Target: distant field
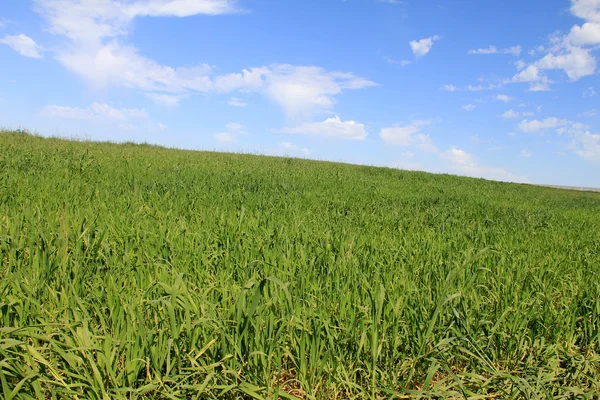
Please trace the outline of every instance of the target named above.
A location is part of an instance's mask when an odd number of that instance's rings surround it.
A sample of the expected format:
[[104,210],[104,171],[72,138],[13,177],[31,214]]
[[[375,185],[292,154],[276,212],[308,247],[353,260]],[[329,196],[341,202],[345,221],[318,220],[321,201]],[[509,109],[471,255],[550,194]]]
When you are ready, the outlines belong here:
[[600,188],[583,187],[573,186],[568,186],[548,185],[540,185],[542,186],[546,186],[546,187],[562,189],[573,190],[583,191],[596,192],[600,192]]
[[595,398],[600,390],[600,194],[388,169],[283,158],[173,150],[147,145],[76,142],[0,131],[0,399],[84,399],[305,398],[309,399],[440,398],[516,399]]

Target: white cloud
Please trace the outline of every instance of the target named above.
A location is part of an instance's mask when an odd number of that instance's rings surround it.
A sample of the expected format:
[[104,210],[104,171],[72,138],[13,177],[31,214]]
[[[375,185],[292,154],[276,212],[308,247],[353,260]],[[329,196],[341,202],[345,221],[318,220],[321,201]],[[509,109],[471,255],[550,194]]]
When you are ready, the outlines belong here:
[[590,54],[590,50],[579,47],[569,47],[565,53],[556,55],[554,54],[548,54],[536,63],[538,68],[543,70],[562,69],[573,82],[583,77],[595,74],[596,66],[596,59]]
[[532,112],[520,112],[510,109],[502,114],[502,118],[505,119],[513,119],[521,117],[529,117],[534,115],[534,113]]
[[156,103],[168,107],[172,107],[177,106],[182,99],[188,97],[184,95],[176,95],[160,93],[147,93],[144,95]]
[[55,105],[50,105],[43,107],[40,111],[41,116],[52,118],[56,118],[93,121],[94,125],[110,126],[110,129],[115,128],[128,131],[141,130],[148,132],[164,131],[168,129],[168,125],[161,123],[156,123],[151,120],[145,109],[116,107],[107,104],[95,102],[86,107],[75,107]]
[[561,126],[568,125],[569,121],[565,119],[559,119],[554,117],[550,117],[543,120],[524,120],[518,125],[518,129],[523,132],[529,133],[556,127]]
[[132,119],[140,118],[144,119],[148,118],[147,112],[143,109],[115,108],[107,104],[96,103],[92,103],[89,107],[85,108],[51,105],[44,107],[41,111],[41,115],[51,117],[74,119],[104,119],[120,121],[125,121]]
[[466,91],[477,92],[487,90],[493,90],[501,88],[503,86],[500,82],[499,84],[490,84],[486,86],[484,86],[480,84],[476,86],[472,85],[468,85],[465,89]]
[[282,107],[288,116],[297,117],[295,116],[305,117],[316,111],[331,108],[335,103],[335,96],[348,89],[359,89],[376,85],[373,82],[356,76],[351,73],[339,72],[329,72],[319,67],[309,66],[296,66],[284,64],[275,64],[268,67],[262,67],[245,70],[238,74],[232,74],[216,77],[214,81],[216,91],[225,93],[240,90],[260,92]]
[[576,122],[571,122],[567,128],[562,128],[560,134],[567,133],[572,140],[566,147],[567,149],[572,151],[579,156],[588,161],[600,163],[600,134],[591,133],[588,126],[584,124]]
[[600,2],[597,0],[571,0],[572,5],[571,10],[572,14],[578,17],[589,21],[596,22],[600,23]]
[[435,41],[440,40],[440,37],[437,35],[431,37],[425,38],[418,41],[414,40],[409,43],[413,52],[417,58],[421,57],[427,54],[431,49]]
[[538,68],[534,65],[530,65],[524,69],[513,77],[512,80],[514,82],[534,82],[540,80],[540,73]]
[[307,148],[301,148],[294,144],[290,142],[282,142],[278,145],[287,152],[296,153],[300,153],[305,156],[309,156],[311,151]]
[[594,49],[589,47],[600,44],[600,0],[571,0],[571,13],[576,16],[585,20],[585,24],[573,26],[567,36],[556,33],[550,36],[550,47],[539,46],[537,50],[529,52],[532,56],[542,52],[548,53],[543,57],[532,63],[525,69],[523,62],[517,67],[524,70],[512,78],[512,82],[529,82],[531,91],[549,90],[550,80],[540,72],[546,70],[562,70],[571,81],[576,81],[584,77],[596,74],[597,60],[590,52]]
[[403,159],[388,164],[389,168],[393,168],[402,170],[411,171],[418,171],[437,172],[430,169],[426,167],[420,163],[411,161],[409,160]]
[[114,41],[99,47],[78,47],[72,50],[59,52],[57,58],[66,67],[73,72],[81,76],[91,83],[97,86],[122,86],[150,92],[164,92],[172,94],[183,93],[190,91],[209,92],[214,88],[210,76],[212,69],[209,65],[203,64],[188,68],[181,67],[177,68],[161,65],[143,56],[139,55],[137,49]]
[[234,1],[230,0],[147,0],[145,1],[141,0],[128,4],[124,6],[124,11],[129,17],[146,16],[166,16],[185,17],[199,14],[216,15],[235,12]]
[[498,53],[498,51],[496,47],[492,45],[490,45],[489,48],[472,49],[468,51],[468,54],[472,55],[477,54],[494,54]]
[[246,134],[244,125],[237,123],[233,122],[225,125],[228,130],[229,131],[235,133]]
[[29,37],[23,34],[13,35],[15,36],[8,35],[1,39],[0,38],[0,43],[6,44],[21,55],[26,57],[35,58],[42,58],[41,47],[37,45],[35,41]]
[[515,175],[501,168],[480,165],[475,157],[463,150],[453,146],[452,148],[440,154],[440,157],[448,163],[445,169],[452,173],[469,176],[501,181],[518,182],[529,182],[527,177]]
[[529,51],[528,53],[533,56],[537,54],[537,53],[541,53],[545,51],[546,50],[545,46],[541,45],[540,45],[535,48]]
[[[238,11],[233,0],[134,0],[125,2],[113,0],[97,0],[84,2],[77,0],[36,0],[38,12],[46,19],[50,33],[67,37],[70,45],[58,49],[57,58],[65,67],[97,86],[121,86],[153,93],[154,99],[161,94],[172,95],[194,92],[211,93],[229,93],[237,91],[251,91],[263,94],[282,107],[288,116],[305,117],[313,113],[329,109],[335,104],[335,97],[345,90],[365,88],[376,84],[347,72],[331,72],[315,66],[298,66],[281,64],[245,69],[238,73],[214,76],[213,67],[207,64],[200,64],[190,67],[173,67],[160,64],[140,54],[137,49],[120,41],[128,34],[132,22],[136,17],[157,16],[183,17],[200,14],[215,15]],[[232,104],[242,104],[238,100]],[[165,101],[174,100],[163,97]]]
[[507,95],[501,94],[497,94],[495,98],[498,100],[507,103],[505,102],[509,102],[513,100],[513,98]]
[[566,39],[566,40],[576,46],[591,46],[595,45],[600,44],[600,23],[588,22],[581,25],[583,26],[576,25],[572,27],[570,32]]
[[588,87],[588,88],[584,90],[583,97],[594,97],[592,96],[596,95],[596,91],[595,91],[594,87]]
[[404,67],[411,64],[411,61],[407,60],[395,60],[391,58],[386,56],[385,58],[384,56],[384,60],[391,64],[397,64],[401,66],[402,67]]
[[532,157],[532,153],[530,151],[526,150],[521,150],[520,155],[520,157],[526,158],[530,158]]
[[130,27],[131,22],[137,17],[184,17],[201,14],[214,15],[236,12],[233,1],[229,0],[134,0],[125,2],[114,0],[97,0],[91,1],[69,0],[35,0],[38,11],[47,19],[50,32],[65,36],[74,41],[85,42],[91,44],[98,43],[99,39],[126,35]]
[[522,50],[521,46],[519,45],[504,49],[503,50],[502,52],[505,54],[511,54],[518,57],[521,54]]
[[455,164],[466,165],[475,165],[474,158],[469,154],[463,150],[454,147],[449,150],[441,154],[441,157]]
[[427,135],[420,133],[421,127],[429,125],[431,121],[421,121],[417,120],[406,126],[402,127],[390,127],[381,129],[380,134],[381,139],[387,144],[400,146],[404,147],[413,146],[420,148],[426,151],[434,152],[438,151],[430,137]]
[[596,109],[592,109],[585,112],[579,114],[579,116],[586,117],[593,117],[598,115],[598,113]]
[[547,82],[541,81],[543,82],[539,82],[531,83],[529,88],[527,89],[532,92],[545,91],[549,91],[550,89]]
[[217,141],[224,143],[235,143],[240,135],[246,135],[245,126],[239,123],[232,122],[225,124],[226,132],[222,132],[214,133],[213,136]]
[[600,162],[600,134],[593,134],[588,131],[576,135],[572,143],[575,153],[586,160],[596,162]]
[[521,71],[515,75],[513,77],[510,82],[526,83],[530,83],[529,91],[542,91],[549,90],[549,86],[550,80],[546,76],[541,73],[539,68],[535,65],[531,64]]
[[445,84],[439,89],[442,90],[452,92],[456,91],[456,87],[453,85],[449,84]]
[[137,54],[136,50],[130,47],[121,46],[113,43],[103,47],[95,54],[63,54],[61,59],[68,68],[94,83],[100,85],[115,85],[155,92],[166,92],[172,94],[192,92],[205,92],[229,93],[241,90],[258,92],[264,95],[283,108],[286,114],[291,117],[305,117],[315,112],[330,108],[336,103],[335,96],[341,94],[344,90],[359,89],[375,85],[375,83],[348,73],[327,71],[319,67],[275,64],[267,67],[260,67],[244,70],[240,73],[212,77],[212,67],[205,64],[189,68],[174,68],[163,66]]
[[[262,74],[263,86],[260,90],[276,103],[280,105],[288,116],[295,117],[305,117],[316,111],[324,109],[330,109],[336,102],[334,96],[347,89],[358,89],[376,85],[372,82],[349,73],[328,72],[321,68],[315,67],[284,65],[274,65]],[[251,81],[248,90],[254,85]]]
[[93,112],[89,108],[85,109],[77,107],[73,107],[53,105],[45,106],[41,111],[41,115],[49,117],[54,117],[72,119],[91,119],[96,117]]
[[478,92],[476,91],[481,91],[485,90],[485,87],[481,85],[474,86],[472,85],[468,85],[466,88],[467,91]]
[[[391,166],[396,168],[422,170],[427,170],[434,172],[452,173],[456,174],[502,181],[521,182],[526,182],[530,181],[526,177],[513,174],[501,168],[480,165],[476,157],[457,147],[452,147],[446,151],[439,151],[435,146],[429,137],[419,133],[420,127],[429,124],[429,121],[416,121],[405,127],[383,128],[380,134],[384,142],[404,146],[424,146],[442,160],[445,164],[440,168],[427,168],[420,164],[412,161],[413,153],[409,152],[402,153],[404,160],[393,163]],[[470,139],[479,143],[484,143],[476,135]],[[494,147],[487,149],[495,151],[503,150],[503,147]]]
[[279,146],[285,149],[288,149],[293,150],[297,149],[297,146],[290,142],[281,142]]
[[463,105],[462,108],[467,111],[471,111],[475,109],[476,107],[475,105],[471,104],[466,104],[468,105]]
[[275,132],[290,134],[301,134],[350,140],[362,140],[366,138],[367,134],[364,125],[353,121],[343,121],[337,116],[329,118],[322,122],[308,122],[292,128],[289,127],[278,130]]
[[247,103],[244,99],[237,97],[232,97],[228,102],[229,105],[237,107],[245,107],[248,105]]
[[493,139],[482,139],[478,136],[480,135],[472,135],[470,138],[470,139],[473,143],[480,144],[486,144],[495,142],[495,140]]
[[237,141],[237,140],[233,134],[226,132],[220,132],[222,133],[217,133],[213,134],[213,137],[218,141],[224,143],[233,143]]
[[214,78],[214,90],[221,93],[229,93],[237,90],[254,91],[260,90],[265,84],[265,79],[271,72],[269,67],[260,67],[247,69],[243,69],[241,73],[234,73],[218,76]]
[[511,109],[507,111],[502,114],[502,118],[507,119],[519,118],[520,114],[519,112],[516,112]]
[[472,49],[468,51],[469,56],[470,55],[493,54],[511,54],[517,56],[521,54],[522,49],[520,45],[508,48],[502,49],[497,49],[495,46],[491,45],[488,48]]

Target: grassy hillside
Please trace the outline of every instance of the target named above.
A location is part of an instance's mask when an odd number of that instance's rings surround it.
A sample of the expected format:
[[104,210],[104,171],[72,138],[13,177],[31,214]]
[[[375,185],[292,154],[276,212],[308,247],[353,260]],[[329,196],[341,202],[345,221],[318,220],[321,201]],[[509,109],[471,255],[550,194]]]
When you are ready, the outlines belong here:
[[0,132],[0,397],[7,399],[228,398],[415,398],[421,395],[437,398],[554,398],[593,397],[600,389],[600,193],[578,192],[416,172],[282,158],[174,150],[145,145],[78,142],[40,138],[17,132]]

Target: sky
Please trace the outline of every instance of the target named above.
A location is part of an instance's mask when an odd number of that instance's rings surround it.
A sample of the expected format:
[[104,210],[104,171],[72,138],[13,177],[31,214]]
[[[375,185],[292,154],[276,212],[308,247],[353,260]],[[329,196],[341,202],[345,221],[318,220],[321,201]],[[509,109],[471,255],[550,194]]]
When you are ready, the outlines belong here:
[[503,181],[576,186],[600,187],[600,82],[596,57],[600,56],[600,0],[82,0],[2,0],[0,7],[0,127],[25,128],[43,135],[98,140],[146,142],[179,148],[290,156],[479,177]]

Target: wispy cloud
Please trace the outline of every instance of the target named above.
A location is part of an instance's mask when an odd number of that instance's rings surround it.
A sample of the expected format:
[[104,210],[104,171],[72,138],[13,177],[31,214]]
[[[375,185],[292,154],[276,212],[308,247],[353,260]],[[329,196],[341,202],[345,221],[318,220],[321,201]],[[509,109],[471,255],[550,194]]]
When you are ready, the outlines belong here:
[[513,119],[521,117],[530,117],[534,115],[534,113],[532,112],[521,112],[510,109],[501,115],[503,119]]
[[37,10],[46,21],[50,32],[68,39],[69,45],[57,49],[57,59],[68,69],[96,86],[118,86],[140,90],[165,103],[176,103],[175,98],[163,97],[197,92],[212,93],[257,92],[267,97],[282,108],[289,117],[304,117],[330,109],[336,103],[336,97],[346,90],[353,90],[374,86],[374,82],[347,72],[330,71],[314,66],[279,64],[244,69],[240,72],[216,76],[211,65],[201,63],[191,67],[175,67],[160,64],[142,55],[137,48],[124,43],[134,19],[142,17],[183,17],[202,14],[211,15],[234,13],[239,11],[233,0],[202,0],[186,1],[178,0],[130,1],[126,2],[103,0],[99,3],[74,0],[36,0]]
[[521,150],[520,155],[520,157],[527,158],[531,158],[533,156],[531,152],[527,150]]
[[283,149],[286,153],[288,155],[300,154],[304,156],[310,156],[311,152],[308,148],[303,148],[299,147],[293,143],[289,142],[281,142],[279,145],[281,149]]
[[483,84],[475,85],[469,85],[464,88],[464,90],[472,92],[476,92],[490,90],[495,90],[503,87],[502,83],[489,83],[491,84],[481,85]]
[[353,121],[343,121],[337,116],[334,117],[329,118],[322,122],[307,122],[295,127],[288,127],[274,131],[274,132],[289,134],[298,134],[332,138],[350,140],[363,140],[368,136],[364,125]]
[[33,58],[43,58],[41,47],[32,39],[24,34],[14,35],[15,36],[8,35],[1,39],[0,38],[0,43],[6,44],[18,53],[23,56]]
[[429,136],[420,132],[422,128],[430,124],[430,121],[422,120],[416,120],[405,126],[395,126],[381,129],[380,136],[384,143],[404,147],[414,146],[423,150],[433,152],[438,150]]
[[519,56],[521,54],[522,50],[521,46],[519,45],[509,48],[499,49],[492,45],[487,48],[472,49],[468,51],[468,55],[475,55],[498,54],[510,54],[515,56]]
[[229,105],[237,107],[245,107],[248,105],[247,103],[244,99],[237,97],[232,97],[228,102]]
[[411,64],[411,61],[407,60],[396,60],[391,58],[387,56],[383,57],[383,58],[387,63],[399,65],[402,67],[404,67]]
[[115,108],[107,104],[93,103],[91,105],[85,108],[51,105],[44,107],[41,111],[41,116],[51,117],[73,119],[104,119],[122,121],[138,118],[148,118],[148,114],[144,109],[130,108]]
[[469,153],[457,147],[453,147],[448,150],[440,154],[440,158],[447,162],[446,169],[449,172],[469,176],[496,180],[501,181],[520,182],[529,183],[528,177],[513,174],[502,168],[488,166],[480,164],[476,157]]
[[565,119],[559,119],[554,117],[550,117],[543,120],[524,120],[518,124],[518,129],[523,132],[528,133],[536,132],[569,124],[569,121]]
[[43,107],[40,111],[40,115],[44,117],[77,120],[86,120],[93,121],[94,124],[109,124],[124,130],[131,130],[144,129],[144,131],[164,131],[168,129],[167,125],[162,123],[158,123],[151,120],[149,115],[145,109],[136,108],[114,107],[108,104],[95,102],[86,107],[77,107],[54,105],[50,105]]
[[590,110],[589,110],[579,114],[577,115],[584,117],[594,117],[598,115],[598,113],[596,109],[592,109]]
[[168,107],[172,107],[177,106],[182,99],[187,98],[187,95],[179,95],[159,93],[147,93],[144,95],[156,103]]
[[596,95],[596,90],[593,88],[595,87],[589,87],[585,89],[583,93],[583,97],[592,97]]
[[600,134],[593,134],[588,131],[584,131],[575,134],[572,142],[570,145],[571,149],[578,155],[584,159],[590,161],[600,163]]
[[225,125],[226,130],[223,132],[218,132],[213,134],[213,137],[218,141],[222,143],[236,143],[240,135],[247,135],[244,125],[236,122],[232,122]]

